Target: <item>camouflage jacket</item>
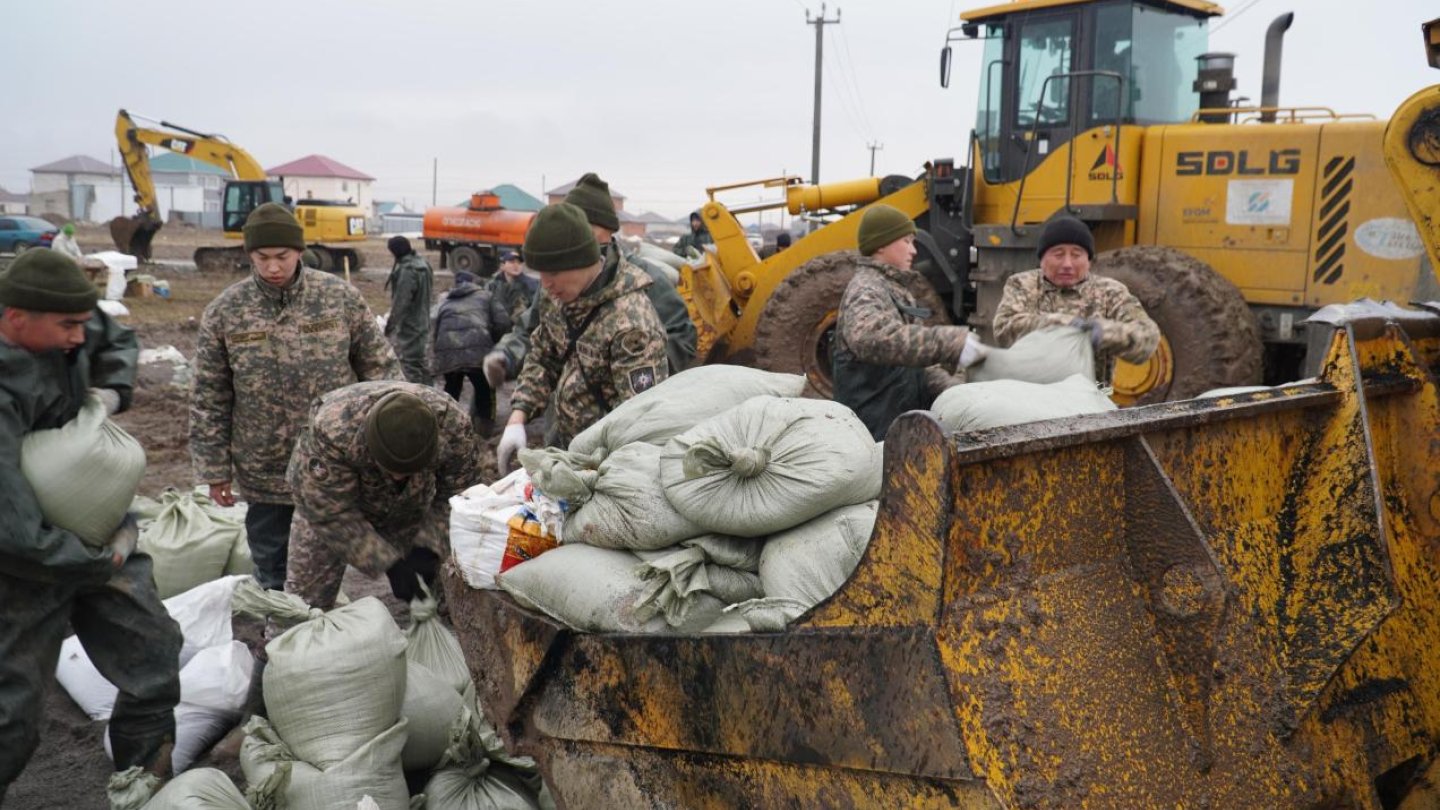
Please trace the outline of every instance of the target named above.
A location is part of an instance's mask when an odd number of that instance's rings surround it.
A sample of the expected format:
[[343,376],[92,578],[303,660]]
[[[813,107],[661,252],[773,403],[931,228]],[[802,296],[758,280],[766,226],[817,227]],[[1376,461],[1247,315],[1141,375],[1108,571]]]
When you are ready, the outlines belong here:
[[[652,282],[648,276],[626,261],[602,272],[591,288],[574,302],[561,306],[547,295],[540,298],[539,323],[533,334],[533,348],[516,384],[511,407],[533,417],[550,404],[551,444],[567,446],[571,438],[624,401],[668,377],[664,330],[653,306],[643,292]],[[581,331],[572,354],[566,358],[571,333]]]
[[[479,445],[469,417],[451,398],[435,388],[403,382],[379,381],[353,384],[326,394],[315,404],[289,462],[287,477],[295,501],[296,517],[309,525],[291,543],[304,542],[313,547],[293,550],[286,585],[304,598],[314,598],[316,574],[341,560],[372,576],[379,576],[416,546],[427,548],[444,558],[448,555],[449,498],[480,482]],[[364,426],[368,412],[381,398],[395,391],[403,391],[422,399],[435,415],[439,429],[437,457],[432,467],[398,480],[375,463],[366,444]]]
[[201,319],[194,364],[189,445],[197,479],[209,483],[235,480],[246,501],[267,503],[290,503],[290,495],[284,472],[313,400],[327,392],[360,380],[400,379],[401,367],[360,293],[340,278],[303,267],[290,287],[276,288],[253,277],[230,286],[206,307]]
[[121,394],[122,408],[129,405],[139,350],[136,334],[97,308],[85,327],[85,344],[75,351],[34,353],[0,339],[0,515],[0,574],[40,582],[103,582],[115,570],[107,554],[87,547],[80,538],[45,521],[32,488],[21,473],[20,452],[24,435],[32,431],[58,428],[71,421],[80,410],[88,388],[110,388]]
[[430,312],[433,283],[433,272],[423,257],[412,252],[399,259],[394,266],[384,286],[391,292],[391,307],[384,331],[394,348],[409,381],[421,384],[429,383],[425,364],[430,328]]
[[1040,269],[1014,274],[1007,280],[993,322],[996,343],[1007,347],[1026,334],[1048,326],[1063,325],[1080,316],[1100,324],[1101,334],[1096,360],[1097,374],[1108,381],[1115,357],[1134,363],[1143,362],[1153,353],[1159,342],[1160,330],[1138,301],[1121,282],[1092,274],[1072,288],[1061,288],[1045,279]]
[[900,268],[856,254],[853,260],[857,270],[842,296],[837,318],[834,352],[848,352],[861,363],[880,366],[925,368],[925,391],[931,398],[959,381],[951,372],[957,365],[969,331],[963,326],[924,324],[932,313],[918,302],[911,290],[929,283],[916,270]]
[[[696,356],[698,339],[696,329],[683,299],[665,273],[650,262],[622,252],[617,243],[613,241],[605,249],[605,272],[612,272],[623,263],[641,270],[651,281],[644,289],[666,333],[666,351],[670,374],[676,373],[690,366]],[[516,320],[516,326],[495,347],[506,357],[510,373],[517,374],[524,364],[525,358],[531,347],[531,335],[539,319],[540,300],[544,296],[538,296],[529,308]]]
[[495,318],[491,325],[491,335],[497,341],[519,323],[533,304],[538,294],[538,280],[530,276],[523,274],[513,280],[502,273],[498,273],[487,282],[500,311],[504,313],[504,319]]

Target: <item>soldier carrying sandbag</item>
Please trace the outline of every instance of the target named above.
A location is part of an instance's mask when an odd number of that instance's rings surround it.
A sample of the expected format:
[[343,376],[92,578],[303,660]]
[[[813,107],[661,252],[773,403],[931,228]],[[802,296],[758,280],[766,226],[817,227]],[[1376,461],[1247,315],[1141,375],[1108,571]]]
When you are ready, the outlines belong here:
[[37,496],[22,472],[21,447],[27,433],[61,427],[75,418],[91,388],[112,414],[129,406],[138,356],[136,336],[96,308],[97,291],[72,259],[51,250],[32,250],[19,257],[0,278],[0,491],[0,679],[0,804],[9,786],[20,774],[38,744],[46,686],[56,669],[62,639],[71,625],[92,661],[119,690],[108,730],[117,772],[138,766],[162,778],[168,777],[175,734],[174,709],[180,697],[178,673],[181,633],[157,597],[149,556],[135,551],[139,531],[129,515],[101,547],[95,548],[44,518]]

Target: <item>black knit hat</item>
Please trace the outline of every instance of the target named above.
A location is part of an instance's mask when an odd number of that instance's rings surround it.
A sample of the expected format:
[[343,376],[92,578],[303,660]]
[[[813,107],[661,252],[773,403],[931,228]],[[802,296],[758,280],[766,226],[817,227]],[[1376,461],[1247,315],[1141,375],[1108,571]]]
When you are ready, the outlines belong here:
[[38,312],[74,314],[91,311],[96,305],[98,297],[95,285],[89,281],[74,260],[60,252],[45,248],[34,248],[22,254],[12,262],[7,270],[0,274],[0,306]]
[[250,213],[243,227],[245,250],[249,252],[265,248],[289,248],[299,251],[306,250],[303,228],[293,213],[283,205],[270,201],[258,207]]
[[375,462],[386,471],[401,474],[413,474],[433,464],[438,454],[438,425],[433,411],[416,395],[403,391],[393,391],[383,396],[370,410],[365,419],[365,437],[367,446]]
[[579,207],[590,224],[612,231],[620,231],[620,225],[608,184],[592,172],[583,175],[576,184],[566,195],[563,201]]
[[401,235],[391,236],[387,243],[387,247],[390,253],[397,259],[412,253],[413,249],[408,239]]
[[1095,248],[1093,235],[1088,227],[1079,219],[1066,215],[1062,215],[1053,218],[1047,222],[1041,232],[1039,244],[1037,248],[1037,257],[1042,257],[1051,248],[1058,245],[1071,244],[1085,248],[1090,259],[1093,260],[1095,256]]
[[526,233],[523,249],[528,265],[537,272],[554,272],[583,269],[599,263],[601,257],[598,244],[583,211],[575,205],[563,202],[545,206],[533,219]]
[[916,233],[916,227],[908,215],[893,207],[879,202],[867,207],[861,219],[858,231],[858,249],[863,256],[870,256],[880,249],[908,235]]

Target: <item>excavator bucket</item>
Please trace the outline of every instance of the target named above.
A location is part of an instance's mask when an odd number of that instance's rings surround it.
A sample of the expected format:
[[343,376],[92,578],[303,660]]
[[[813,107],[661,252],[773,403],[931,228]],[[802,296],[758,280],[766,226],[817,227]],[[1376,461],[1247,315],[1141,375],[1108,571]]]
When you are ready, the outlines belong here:
[[147,215],[137,215],[132,217],[116,217],[108,223],[112,239],[118,250],[143,261],[151,259],[151,242],[163,223]]
[[1224,397],[1170,403],[950,436],[927,413],[907,413],[888,432],[879,518],[864,558],[843,588],[780,633],[737,635],[582,634],[521,608],[503,592],[471,590],[453,570],[446,578],[452,613],[487,713],[513,746],[534,757],[561,807],[1368,807],[1427,806],[1440,733],[1440,315],[1368,304],[1323,310],[1309,328],[1332,334],[1321,374],[1312,381]]

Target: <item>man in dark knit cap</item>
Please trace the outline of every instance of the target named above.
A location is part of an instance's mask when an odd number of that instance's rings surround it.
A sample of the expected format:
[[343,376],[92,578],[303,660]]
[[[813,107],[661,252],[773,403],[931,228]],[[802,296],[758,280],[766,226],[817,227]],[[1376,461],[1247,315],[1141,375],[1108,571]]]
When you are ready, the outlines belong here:
[[366,302],[356,289],[336,276],[299,266],[304,245],[303,230],[293,214],[282,205],[268,202],[252,211],[242,231],[253,269],[251,277],[227,288],[207,306],[201,318],[194,365],[189,446],[197,478],[209,485],[210,497],[222,506],[235,504],[234,484],[248,503],[246,527],[258,582],[266,588],[280,589],[284,582],[289,531],[294,508],[285,473],[290,455],[313,401],[326,392],[360,380],[402,379],[401,367]]
[[673,248],[673,252],[684,258],[689,258],[692,252],[703,253],[703,246],[714,244],[713,238],[705,224],[700,211],[694,211],[688,217],[689,231],[680,237]]
[[1093,235],[1084,222],[1065,214],[1053,218],[1043,227],[1037,252],[1041,267],[1013,275],[1007,280],[993,322],[996,343],[1005,347],[1026,334],[1048,327],[1070,325],[1089,331],[1096,358],[1096,372],[1102,382],[1110,382],[1115,357],[1142,364],[1157,348],[1161,331],[1121,281],[1090,274],[1095,252]]
[[910,266],[915,255],[913,220],[892,206],[876,203],[864,210],[858,232],[859,256],[853,257],[853,275],[841,299],[832,351],[834,382],[833,399],[852,408],[877,440],[882,440],[892,421],[907,410],[927,409],[942,390],[961,381],[953,373],[983,358],[985,349],[976,336],[963,326],[926,324],[934,313],[917,299],[917,292],[929,286],[929,282]]
[[426,357],[430,332],[430,312],[433,281],[433,273],[427,261],[414,251],[407,237],[396,235],[389,240],[387,246],[396,261],[384,286],[391,293],[391,307],[384,330],[400,360],[407,381],[428,386],[434,379],[427,367]]
[[449,555],[449,498],[480,482],[479,445],[469,418],[452,398],[432,387],[402,382],[377,381],[353,384],[328,393],[316,403],[289,462],[287,476],[296,506],[285,588],[315,608],[333,607],[347,563],[372,577],[386,573],[395,596],[405,602],[419,594],[417,580],[424,579],[433,590],[439,563]]
[[[623,249],[614,237],[620,228],[619,218],[608,184],[593,172],[582,176],[563,200],[582,209],[600,247],[607,272],[622,263],[633,265],[645,273],[652,281],[645,291],[665,329],[670,374],[678,373],[693,362],[697,349],[697,333],[687,307],[664,269],[655,262]],[[487,378],[494,387],[518,373],[529,347],[530,334],[538,320],[538,299],[521,318],[519,327],[503,338],[486,360]]]
[[36,495],[20,470],[21,446],[26,433],[62,427],[77,416],[88,390],[96,393],[112,414],[129,406],[139,349],[134,334],[97,309],[96,289],[72,259],[55,251],[36,249],[21,255],[0,277],[0,491],[0,713],[0,803],[38,745],[47,683],[53,678],[63,638],[72,626],[91,660],[119,690],[108,731],[117,771],[139,766],[162,778],[168,776],[175,729],[173,711],[179,699],[178,662],[182,635],[158,599],[149,556],[135,551],[138,534],[133,517],[127,517],[101,549],[87,546],[79,537],[44,520]]
[[525,423],[548,407],[551,420],[545,443],[564,448],[573,437],[624,401],[668,377],[665,330],[644,290],[654,282],[628,261],[607,265],[584,212],[570,202],[544,207],[533,220],[525,237],[524,252],[528,265],[539,273],[544,294],[540,301],[538,325],[532,336],[533,345],[512,395],[512,413],[496,453],[503,474],[514,452],[526,446]]

